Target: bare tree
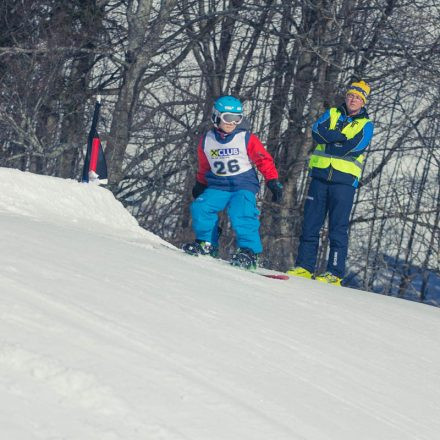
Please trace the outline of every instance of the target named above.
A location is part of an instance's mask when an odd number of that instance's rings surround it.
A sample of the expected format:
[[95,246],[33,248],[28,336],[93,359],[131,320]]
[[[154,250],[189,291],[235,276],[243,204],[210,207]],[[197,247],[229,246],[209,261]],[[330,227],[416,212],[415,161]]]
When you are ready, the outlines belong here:
[[[0,165],[70,178],[79,177],[94,95],[104,95],[100,132],[106,147],[111,189],[144,227],[178,245],[192,237],[189,208],[196,167],[196,146],[201,135],[210,125],[212,103],[221,94],[236,94],[243,102],[253,131],[264,141],[276,162],[285,191],[283,204],[273,204],[263,188],[259,196],[264,247],[263,264],[283,270],[294,263],[302,222],[302,211],[308,184],[308,159],[314,147],[309,128],[325,109],[341,102],[347,83],[364,78],[373,88],[368,110],[375,124],[375,135],[367,155],[366,165],[351,218],[348,284],[369,290],[431,302],[431,280],[439,274],[439,174],[438,119],[440,52],[438,23],[440,8],[434,0],[411,2],[400,0],[77,0],[66,3],[49,0],[6,0],[1,3],[0,64]],[[224,229],[222,244],[225,257],[235,244],[226,220],[222,218]],[[326,258],[327,240],[324,228],[319,255],[320,265]]]

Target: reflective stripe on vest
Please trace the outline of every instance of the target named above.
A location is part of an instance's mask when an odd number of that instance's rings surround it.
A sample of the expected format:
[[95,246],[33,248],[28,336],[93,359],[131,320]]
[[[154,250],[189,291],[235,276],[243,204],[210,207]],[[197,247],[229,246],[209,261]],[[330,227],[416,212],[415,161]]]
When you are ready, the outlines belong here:
[[[337,157],[325,153],[325,144],[318,144],[310,159],[309,168],[327,168],[330,166],[339,171],[350,174],[359,179],[363,170],[364,155]],[[341,133],[345,134],[348,140],[354,138],[363,128],[370,119],[364,118],[359,118],[349,124],[341,130]],[[339,118],[342,113],[335,108],[330,108],[330,122],[329,129],[335,129]]]

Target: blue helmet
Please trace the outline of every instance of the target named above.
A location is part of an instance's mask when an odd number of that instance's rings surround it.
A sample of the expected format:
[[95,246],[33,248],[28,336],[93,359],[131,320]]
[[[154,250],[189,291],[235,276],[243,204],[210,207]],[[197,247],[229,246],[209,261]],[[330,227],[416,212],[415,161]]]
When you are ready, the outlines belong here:
[[227,96],[222,96],[217,99],[214,104],[212,114],[212,122],[217,126],[220,122],[220,115],[223,113],[230,113],[243,114],[243,109],[242,104],[240,100],[230,95],[225,95]]
[[225,96],[222,96],[215,101],[214,105],[214,109],[221,113],[226,113],[224,112],[233,113],[243,113],[242,104],[239,99],[229,95]]

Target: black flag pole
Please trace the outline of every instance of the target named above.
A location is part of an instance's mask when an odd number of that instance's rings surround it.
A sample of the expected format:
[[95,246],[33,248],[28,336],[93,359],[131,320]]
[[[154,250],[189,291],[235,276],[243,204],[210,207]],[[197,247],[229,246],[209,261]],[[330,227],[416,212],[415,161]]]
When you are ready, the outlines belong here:
[[82,181],[87,183],[91,182],[101,184],[106,184],[108,179],[107,172],[107,167],[104,153],[97,129],[99,119],[101,104],[101,98],[98,94],[95,105],[91,128],[88,135],[87,148],[83,170]]

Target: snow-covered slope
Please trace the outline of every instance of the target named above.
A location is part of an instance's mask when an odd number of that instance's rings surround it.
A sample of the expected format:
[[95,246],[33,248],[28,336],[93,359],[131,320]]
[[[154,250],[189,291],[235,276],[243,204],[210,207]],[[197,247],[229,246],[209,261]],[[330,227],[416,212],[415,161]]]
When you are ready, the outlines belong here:
[[322,285],[310,280],[275,281],[236,269],[211,259],[189,257],[137,226],[135,221],[105,188],[0,168],[0,237],[0,438],[7,440],[303,440],[392,440],[437,439],[440,428],[440,308],[344,288]]

